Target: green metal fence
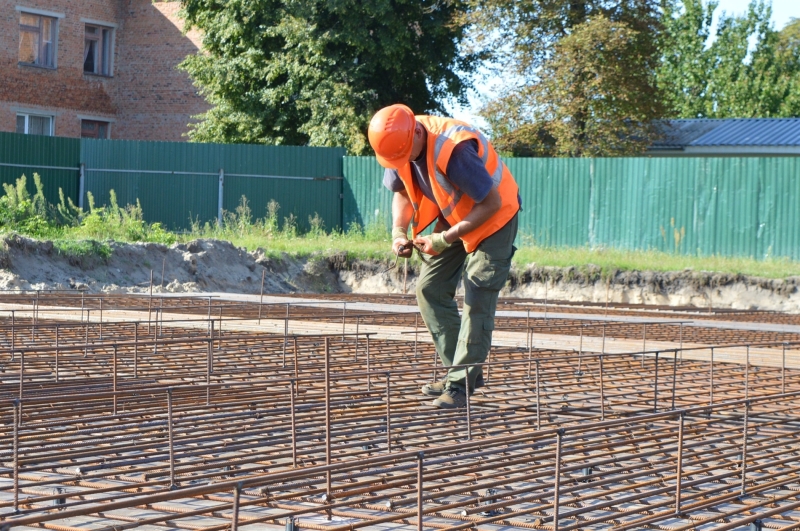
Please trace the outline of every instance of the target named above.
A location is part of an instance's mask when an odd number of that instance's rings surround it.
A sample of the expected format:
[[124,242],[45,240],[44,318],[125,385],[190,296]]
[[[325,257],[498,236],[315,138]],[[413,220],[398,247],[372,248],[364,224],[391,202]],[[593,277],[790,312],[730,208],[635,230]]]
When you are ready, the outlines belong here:
[[24,135],[12,133],[0,133],[0,183],[12,184],[23,174],[27,177],[28,189],[33,192],[33,174],[38,173],[42,179],[46,199],[55,205],[59,200],[59,187],[65,195],[77,203],[79,181],[80,143],[78,139]]
[[160,222],[170,229],[179,230],[189,228],[191,220],[202,222],[218,220],[222,211],[234,211],[244,195],[255,219],[266,217],[268,203],[273,200],[280,204],[279,217],[295,216],[300,229],[308,226],[309,216],[319,215],[328,229],[342,227],[342,160],[346,150],[339,148],[327,148],[92,140],[0,133],[0,183],[12,183],[24,173],[28,178],[28,189],[33,192],[32,173],[41,175],[47,200],[53,204],[59,201],[59,188],[78,205],[87,207],[87,194],[91,193],[98,207],[107,204],[113,188],[121,205],[141,203],[146,221]]
[[[603,246],[627,249],[652,249],[687,254],[800,258],[800,159],[795,157],[763,158],[726,158],[510,159],[506,162],[519,184],[524,208],[520,217],[521,240],[548,246]],[[295,216],[301,228],[308,225],[308,217],[318,214],[328,229],[391,223],[391,193],[382,186],[383,170],[372,157],[345,157],[344,149],[92,140],[29,136],[0,132],[0,182],[10,183],[22,175],[41,174],[48,202],[57,203],[59,187],[78,204],[85,204],[86,193],[91,192],[99,206],[106,203],[113,188],[122,206],[140,200],[146,219],[173,229],[187,229],[191,219],[203,222],[217,220],[222,210],[233,211],[245,195],[254,217],[264,217],[270,199],[280,203],[279,217]]]
[[343,220],[345,227],[349,227],[352,223],[356,223],[363,227],[376,223],[391,227],[391,207],[392,193],[382,185],[383,170],[377,162],[374,157],[344,157],[343,172],[345,176],[343,184]]
[[192,220],[203,222],[218,219],[222,210],[234,212],[244,195],[255,218],[266,217],[268,203],[273,199],[280,204],[280,217],[295,216],[300,227],[308,227],[308,217],[318,213],[328,229],[342,226],[341,198],[343,149],[300,147],[90,140],[85,138],[81,143],[85,190],[92,193],[99,204],[107,202],[110,190],[114,188],[120,204],[134,203],[139,199],[147,221],[159,221],[171,229],[186,229]]
[[[521,240],[548,246],[587,246],[645,250],[650,249],[687,254],[765,257],[778,255],[800,260],[800,157],[758,158],[623,158],[601,159],[507,159],[506,163],[519,184],[523,205],[520,221]],[[382,189],[382,169],[372,157],[346,157],[344,161],[345,199],[344,219],[364,223],[374,218],[374,212],[382,213],[380,220],[388,225],[391,194]]]

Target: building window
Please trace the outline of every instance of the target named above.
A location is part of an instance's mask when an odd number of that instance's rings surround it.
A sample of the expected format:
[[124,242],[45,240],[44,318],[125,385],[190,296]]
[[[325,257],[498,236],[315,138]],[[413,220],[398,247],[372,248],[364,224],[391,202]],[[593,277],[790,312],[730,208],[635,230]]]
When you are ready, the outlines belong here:
[[51,68],[56,68],[55,51],[57,18],[21,12],[20,17],[20,29],[19,62],[25,64],[33,65]]
[[86,24],[85,29],[84,71],[86,73],[109,76],[111,75],[112,33],[114,29],[93,25]]
[[109,139],[110,123],[96,120],[81,120],[81,137],[85,138]]
[[54,136],[54,120],[52,116],[46,116],[26,114],[18,114],[16,132],[22,134],[50,136]]

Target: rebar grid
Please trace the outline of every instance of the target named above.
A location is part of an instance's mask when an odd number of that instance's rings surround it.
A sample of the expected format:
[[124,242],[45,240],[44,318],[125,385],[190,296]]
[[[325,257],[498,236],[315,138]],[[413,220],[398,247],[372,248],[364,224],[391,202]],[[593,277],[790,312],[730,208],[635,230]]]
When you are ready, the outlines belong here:
[[[678,351],[618,354],[513,348],[494,349],[484,371],[489,384],[470,398],[470,411],[433,409],[418,391],[419,385],[445,375],[430,344],[415,345],[415,358],[409,342],[368,339],[367,335],[300,336],[212,330],[211,319],[206,329],[149,323],[102,323],[51,323],[35,318],[21,325],[20,345],[0,351],[0,432],[5,443],[0,449],[0,524],[12,523],[66,529],[122,529],[134,527],[212,529],[283,525],[292,520],[299,528],[343,530],[384,526],[454,529],[489,525],[552,529],[737,529],[756,521],[778,528],[798,525],[796,489],[798,451],[796,410],[800,392],[799,370],[679,358]],[[207,308],[199,305],[194,317],[202,318]],[[57,325],[60,349],[53,349]]]
[[[306,302],[290,303],[267,303],[224,301],[210,297],[173,297],[81,296],[60,294],[51,299],[43,295],[29,301],[23,296],[4,296],[6,310],[0,310],[0,322],[7,328],[13,322],[21,326],[33,323],[33,340],[40,325],[48,323],[48,314],[63,313],[63,308],[79,312],[82,321],[103,323],[103,313],[107,319],[120,311],[147,312],[147,333],[151,332],[153,326],[164,327],[155,324],[167,314],[174,316],[182,314],[196,316],[204,314],[208,320],[237,320],[278,321],[308,321],[358,324],[366,326],[419,327],[423,325],[417,312],[366,311],[347,307],[347,302],[327,301],[313,306]],[[670,341],[712,345],[729,343],[790,342],[800,341],[800,332],[722,328],[689,321],[665,321],[663,312],[643,312],[617,311],[614,315],[620,318],[631,315],[646,315],[650,317],[660,317],[660,321],[616,321],[606,317],[602,320],[573,319],[522,313],[530,306],[524,305],[515,308],[519,317],[495,316],[495,330],[514,331],[527,327],[540,334],[639,339],[644,337],[645,341]],[[737,321],[773,323],[781,321],[772,312],[737,312],[713,315],[727,319],[733,315]],[[671,316],[709,320],[708,314],[684,313]],[[2,313],[12,314],[11,319],[2,317]],[[100,326],[99,338],[103,338],[103,326]],[[14,319],[14,307],[20,315]]]
[[[425,528],[458,529],[491,522],[522,528],[599,529],[639,529],[653,525],[690,529],[701,524],[740,525],[746,520],[781,507],[789,516],[779,519],[788,525],[794,522],[790,509],[797,504],[798,425],[791,412],[798,398],[796,394],[765,397],[750,402],[740,401],[603,422],[589,421],[553,428],[426,447],[422,465],[423,490],[419,490],[418,451],[331,460],[332,465],[313,465],[292,470],[266,472],[263,468],[232,468],[215,483],[203,478],[183,482],[175,492],[169,488],[169,477],[133,479],[121,474],[111,479],[82,472],[80,476],[65,476],[61,489],[48,488],[44,481],[23,485],[22,511],[9,521],[30,524],[93,516],[93,527],[107,529],[183,522],[192,527],[192,516],[203,515],[203,529],[222,529],[233,519],[233,489],[241,488],[237,525],[249,525],[260,521],[278,523],[297,517],[300,528],[354,529],[389,522],[412,524],[421,512]],[[678,476],[682,484],[680,500],[673,495]],[[743,431],[744,411],[749,411],[749,430]],[[681,438],[676,435],[677,422],[686,424]],[[326,519],[326,512],[339,518],[334,523]],[[682,459],[678,470],[675,456],[679,451]],[[58,528],[75,528],[62,522]],[[27,472],[23,480],[37,475]],[[38,474],[50,478],[53,472]]]
[[[515,297],[498,300],[498,310],[529,310],[547,315],[548,311],[558,313],[576,313],[609,316],[666,316],[670,318],[691,318],[700,317],[704,319],[732,321],[791,324],[800,325],[800,315],[772,311],[717,308],[711,306],[701,307],[682,307],[628,303],[572,301],[520,298]],[[120,308],[177,308],[185,306],[200,308],[210,304],[215,311],[220,306],[230,306],[231,302],[214,295],[191,295],[181,296],[153,294],[149,296],[102,294],[92,294],[67,290],[33,290],[27,291],[13,290],[5,293],[0,290],[1,299],[9,303],[38,306],[43,299],[49,306],[63,306],[99,310],[103,299],[107,309]],[[343,304],[358,302],[399,305],[416,305],[416,299],[414,295],[310,294],[280,294],[281,299],[304,299],[339,307]],[[285,303],[264,303],[262,293],[262,303],[255,306],[263,312],[278,311]],[[461,304],[463,298],[457,296],[456,300]],[[304,306],[300,301],[292,306]]]

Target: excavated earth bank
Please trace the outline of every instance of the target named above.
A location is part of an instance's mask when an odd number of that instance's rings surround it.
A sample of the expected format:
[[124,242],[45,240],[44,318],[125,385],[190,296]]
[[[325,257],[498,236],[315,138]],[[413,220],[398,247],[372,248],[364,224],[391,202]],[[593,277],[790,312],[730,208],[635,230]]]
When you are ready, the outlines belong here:
[[[263,271],[265,271],[265,293],[403,293],[404,276],[402,267],[383,273],[389,263],[375,260],[351,260],[344,252],[300,258],[284,255],[279,259],[268,257],[262,249],[251,252],[220,240],[200,240],[175,245],[111,243],[112,254],[107,260],[97,256],[68,256],[61,253],[49,242],[37,241],[15,235],[4,238],[0,247],[0,290],[59,289],[85,289],[91,292],[123,293],[148,291],[152,272],[155,292],[173,293],[223,291],[242,293],[259,293]],[[649,304],[767,310],[800,313],[800,276],[781,280],[686,270],[675,272],[621,271],[603,273],[596,267],[577,268],[541,267],[532,264],[522,268],[515,268],[503,292],[503,296],[576,301],[645,303]],[[409,293],[414,291],[416,272],[410,267],[405,285]]]

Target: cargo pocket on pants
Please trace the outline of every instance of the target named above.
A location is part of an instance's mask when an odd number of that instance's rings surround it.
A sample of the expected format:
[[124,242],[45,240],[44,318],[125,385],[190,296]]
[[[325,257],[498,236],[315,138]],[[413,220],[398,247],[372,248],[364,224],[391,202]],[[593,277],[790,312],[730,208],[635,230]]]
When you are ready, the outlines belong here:
[[467,344],[478,345],[487,343],[491,334],[494,329],[494,319],[490,317],[482,320],[482,324],[477,323],[471,328],[467,337]]
[[472,279],[476,287],[484,289],[499,291],[505,285],[510,269],[511,263],[510,259],[490,260],[484,260],[476,269],[472,275]]

